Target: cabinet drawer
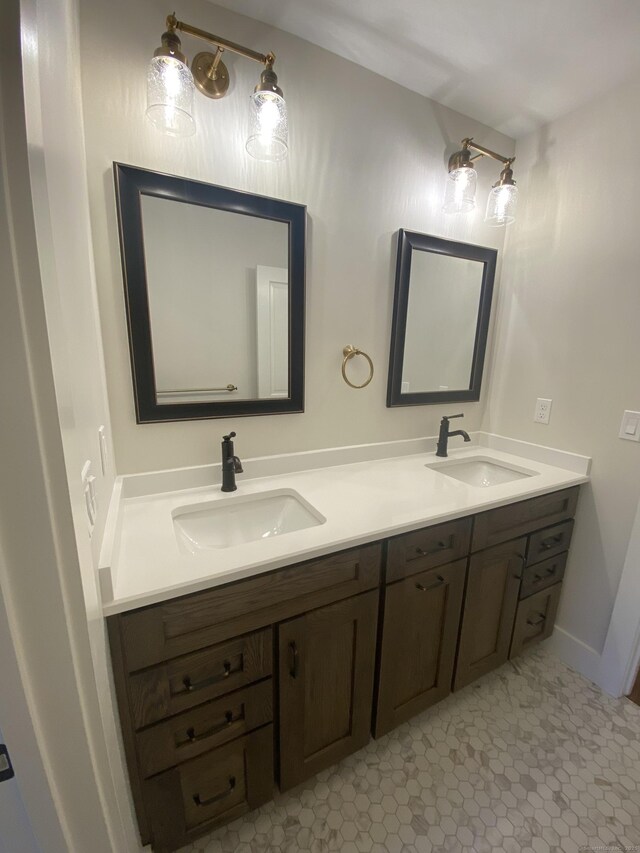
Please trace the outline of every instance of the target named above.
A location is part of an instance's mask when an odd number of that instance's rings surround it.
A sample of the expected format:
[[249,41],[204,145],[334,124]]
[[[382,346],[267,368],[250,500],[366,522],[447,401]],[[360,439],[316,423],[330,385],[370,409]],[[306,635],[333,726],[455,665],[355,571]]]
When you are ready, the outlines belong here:
[[568,554],[565,552],[556,556],[530,566],[526,567],[523,572],[522,581],[520,592],[520,598],[523,599],[561,581],[564,575]]
[[136,729],[150,724],[269,676],[272,672],[272,629],[265,629],[174,660],[160,666],[134,674],[129,679],[129,698],[134,725]]
[[557,555],[562,552],[568,550],[570,544],[574,523],[573,518],[567,521],[552,527],[548,527],[535,533],[530,536],[527,551],[527,566]]
[[472,518],[464,518],[407,533],[389,540],[387,559],[387,582],[396,581],[408,576],[422,572],[436,566],[448,563],[468,554],[472,522]]
[[136,746],[141,774],[146,778],[199,755],[213,748],[217,747],[272,721],[273,691],[272,680],[268,679],[202,705],[138,733],[136,737]]
[[150,823],[154,853],[167,853],[192,842],[194,838],[235,819],[271,799],[273,790],[273,726],[267,726],[163,773],[144,783],[144,796]]
[[530,646],[550,636],[553,630],[561,592],[562,584],[558,583],[548,589],[535,594],[519,603],[517,611],[510,653],[510,658],[517,656]]
[[575,513],[577,503],[579,487],[574,487],[506,506],[477,515],[475,519],[471,551],[477,551],[508,540],[533,532],[546,525],[551,525],[572,517]]
[[306,611],[359,593],[378,586],[379,579],[381,547],[378,543],[342,552],[235,583],[176,599],[118,616],[123,652],[127,670],[131,672],[282,620]]

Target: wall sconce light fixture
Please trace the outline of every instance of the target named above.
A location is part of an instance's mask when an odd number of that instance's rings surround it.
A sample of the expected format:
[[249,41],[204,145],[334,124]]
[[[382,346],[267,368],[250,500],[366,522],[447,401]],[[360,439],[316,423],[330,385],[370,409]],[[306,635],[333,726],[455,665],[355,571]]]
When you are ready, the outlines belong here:
[[[475,143],[472,138],[464,138],[462,142],[462,148],[450,157],[448,167],[449,172],[443,208],[444,213],[465,213],[474,209],[477,180],[477,175],[473,161],[486,156],[503,163],[503,167],[498,180],[493,186],[488,196],[485,218],[485,222],[492,226],[504,226],[514,221],[518,192],[511,167],[515,157],[508,158]],[[478,153],[472,156],[471,149]]]
[[[197,28],[178,20],[174,15],[168,15],[166,23],[167,31],[161,36],[161,46],[156,50],[149,66],[147,81],[147,117],[162,132],[175,136],[188,136],[195,132],[193,113],[194,92],[196,88],[208,98],[221,99],[229,89],[229,73],[221,58],[225,49],[265,65],[250,101],[250,118],[246,149],[251,156],[259,160],[276,161],[284,159],[288,151],[288,128],[286,104],[273,67],[275,57],[273,53],[263,54]],[[216,52],[201,51],[194,58],[190,69],[183,53],[177,31],[202,39],[216,46]]]

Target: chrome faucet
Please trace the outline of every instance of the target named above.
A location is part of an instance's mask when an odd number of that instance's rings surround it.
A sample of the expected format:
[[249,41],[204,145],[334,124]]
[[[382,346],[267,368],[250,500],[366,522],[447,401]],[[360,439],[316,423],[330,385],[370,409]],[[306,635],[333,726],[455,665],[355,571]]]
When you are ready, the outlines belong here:
[[223,436],[222,446],[222,485],[221,490],[224,492],[231,492],[237,489],[235,474],[243,472],[241,461],[238,456],[234,455],[234,445],[232,440],[237,434],[232,431],[229,435]]
[[449,422],[451,419],[464,417],[463,413],[452,416],[444,416],[441,421],[437,446],[436,456],[441,457],[447,457],[448,441],[450,437],[459,435],[463,436],[465,443],[471,440],[468,434],[463,430],[449,431]]

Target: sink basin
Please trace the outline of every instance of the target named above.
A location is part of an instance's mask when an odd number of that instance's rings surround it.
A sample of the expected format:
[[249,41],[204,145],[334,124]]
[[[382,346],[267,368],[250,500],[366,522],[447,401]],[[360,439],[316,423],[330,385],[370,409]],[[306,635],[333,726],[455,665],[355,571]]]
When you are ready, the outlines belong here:
[[473,486],[484,488],[511,482],[536,475],[535,471],[530,470],[484,457],[475,457],[464,459],[453,459],[441,462],[427,464],[426,467]]
[[178,543],[183,553],[195,555],[204,550],[228,548],[257,540],[270,538],[325,523],[326,519],[294,490],[284,489],[253,495],[242,495],[235,497],[183,506],[172,511],[173,524]]

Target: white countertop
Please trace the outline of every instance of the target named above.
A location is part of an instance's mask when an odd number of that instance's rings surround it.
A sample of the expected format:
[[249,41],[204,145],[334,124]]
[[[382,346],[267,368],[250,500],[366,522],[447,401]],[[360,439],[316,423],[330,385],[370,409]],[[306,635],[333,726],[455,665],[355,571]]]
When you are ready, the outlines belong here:
[[[250,460],[245,463],[246,474],[237,476],[238,490],[231,495],[222,493],[219,485],[173,488],[185,485],[185,473],[149,475],[148,483],[156,491],[142,495],[140,485],[127,491],[126,478],[118,478],[107,523],[100,570],[105,615],[122,612],[233,581],[340,550],[587,482],[590,459],[564,454],[571,464],[564,468],[538,461],[546,457],[563,462],[563,453],[504,439],[501,446],[518,447],[518,456],[485,444],[501,445],[499,441],[487,441],[450,450],[449,459],[464,459],[479,456],[530,470],[533,476],[486,488],[469,485],[424,466],[439,461],[433,451],[252,478]],[[227,548],[206,550],[194,555],[182,552],[175,534],[172,513],[178,507],[256,494],[277,489],[293,489],[327,520],[320,525]]]

